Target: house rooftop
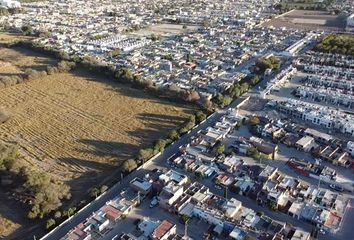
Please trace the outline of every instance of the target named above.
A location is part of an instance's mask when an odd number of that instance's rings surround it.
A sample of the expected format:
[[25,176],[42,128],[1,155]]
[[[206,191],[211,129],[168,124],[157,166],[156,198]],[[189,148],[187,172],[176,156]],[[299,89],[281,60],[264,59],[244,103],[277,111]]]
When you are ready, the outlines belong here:
[[299,229],[296,229],[294,234],[291,239],[292,240],[308,240],[310,237],[310,233],[304,231]]
[[158,239],[162,239],[166,234],[168,232],[176,225],[174,224],[168,220],[164,220],[153,232],[152,234],[153,238]]

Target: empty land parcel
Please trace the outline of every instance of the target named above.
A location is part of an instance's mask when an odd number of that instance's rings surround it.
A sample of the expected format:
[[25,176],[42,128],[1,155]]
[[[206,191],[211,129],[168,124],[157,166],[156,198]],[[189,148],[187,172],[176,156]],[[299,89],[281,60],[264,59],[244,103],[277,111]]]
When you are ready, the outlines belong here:
[[109,170],[137,154],[140,148],[148,145],[159,138],[167,135],[168,131],[181,124],[188,114],[189,110],[181,106],[154,98],[139,90],[132,89],[118,84],[108,85],[103,82],[96,81],[84,73],[75,72],[58,74],[0,90],[0,104],[11,113],[12,117],[9,121],[0,126],[0,140],[17,142],[31,163],[65,180],[75,179],[88,172]]
[[[169,131],[182,124],[193,109],[153,97],[143,91],[130,88],[111,81],[103,77],[95,76],[83,70],[78,69],[70,73],[58,73],[35,80],[0,89],[0,106],[4,107],[11,116],[10,120],[0,125],[0,141],[17,143],[27,165],[37,168],[65,181],[71,186],[74,200],[81,197],[93,186],[99,184],[113,175],[124,160],[135,157],[140,148],[148,146],[158,139],[166,136]],[[13,61],[1,55],[1,61],[11,68],[3,68],[0,75],[10,74],[9,69],[14,69],[14,73],[22,72],[23,67],[19,61]],[[40,61],[52,61],[36,56],[28,55],[28,51],[23,51],[21,60],[25,65],[29,62],[27,58]],[[25,217],[24,211],[16,207],[14,203],[5,203],[4,206],[10,207],[12,213],[21,213]],[[0,49],[6,51],[16,51],[16,54],[21,54],[21,49]],[[11,221],[22,224],[19,218],[10,216]],[[9,201],[2,197],[0,202]],[[3,210],[0,206],[0,217]],[[32,64],[37,65],[37,61]]]
[[343,31],[346,25],[346,17],[339,15],[332,15],[331,13],[324,11],[317,11],[297,10],[293,10],[279,17],[273,19],[263,24],[263,26],[284,27],[291,29],[314,30],[340,31]]

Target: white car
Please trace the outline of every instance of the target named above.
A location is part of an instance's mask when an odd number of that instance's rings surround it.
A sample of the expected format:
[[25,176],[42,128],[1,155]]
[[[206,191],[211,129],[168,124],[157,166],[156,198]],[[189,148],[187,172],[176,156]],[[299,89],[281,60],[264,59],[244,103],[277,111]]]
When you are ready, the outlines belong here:
[[159,203],[158,198],[155,196],[152,200],[150,204],[150,208],[152,208],[156,207]]

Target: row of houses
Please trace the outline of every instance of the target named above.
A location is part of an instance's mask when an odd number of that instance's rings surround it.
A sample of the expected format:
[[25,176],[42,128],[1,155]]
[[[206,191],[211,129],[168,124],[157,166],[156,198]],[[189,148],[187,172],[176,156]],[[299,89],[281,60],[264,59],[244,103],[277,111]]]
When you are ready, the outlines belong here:
[[316,84],[311,84],[311,86],[301,86],[296,89],[296,91],[295,95],[300,98],[306,98],[311,100],[314,101],[320,102],[327,103],[338,106],[342,106],[349,109],[353,109],[354,107],[354,91],[349,91],[333,88],[323,87]]
[[124,193],[120,196],[118,196],[108,202],[102,207],[83,222],[79,224],[66,234],[61,240],[86,240],[97,239],[93,236],[99,235],[103,235],[107,232],[119,221],[127,216],[138,201],[137,196],[131,199],[124,197]]
[[354,118],[349,114],[339,110],[329,107],[322,106],[315,104],[309,103],[299,100],[292,99],[288,99],[288,100],[277,103],[276,107],[278,111],[285,114],[289,116],[295,117],[327,129],[331,129],[354,136]]
[[264,117],[259,117],[262,121],[251,130],[256,135],[268,139],[274,143],[281,143],[289,147],[292,147],[304,152],[312,153],[316,158],[330,162],[335,165],[341,165],[339,166],[349,167],[353,165],[353,155],[351,151],[351,146],[350,141],[345,141],[345,139],[339,139],[331,135],[315,129],[306,127],[303,126],[290,121],[270,120]]

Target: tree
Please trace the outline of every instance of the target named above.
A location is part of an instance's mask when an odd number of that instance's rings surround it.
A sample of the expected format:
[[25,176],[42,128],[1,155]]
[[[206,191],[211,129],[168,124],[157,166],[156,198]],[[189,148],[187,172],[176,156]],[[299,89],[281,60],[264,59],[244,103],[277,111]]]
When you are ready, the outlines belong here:
[[140,150],[138,155],[138,159],[141,160],[145,161],[151,158],[154,154],[154,149],[150,148],[145,148],[147,149],[142,149]]
[[48,219],[46,225],[46,229],[49,229],[53,227],[54,225],[55,227],[56,222],[53,218],[49,218],[51,219]]
[[278,208],[277,207],[277,203],[273,201],[270,201],[268,205],[269,207],[272,211],[276,211]]
[[167,144],[166,140],[160,139],[156,141],[154,145],[154,153],[162,152],[165,148],[165,147]]
[[191,54],[189,53],[188,52],[186,59],[187,64],[188,63],[193,62],[193,58]]
[[260,152],[254,147],[252,147],[248,149],[247,154],[247,155],[252,157],[256,159],[259,159],[261,155],[260,156]]
[[224,153],[225,149],[225,145],[221,143],[221,144],[218,145],[216,149],[216,152],[220,155]]
[[252,85],[256,85],[260,80],[260,77],[257,75],[253,76],[250,80],[250,81]]
[[202,102],[203,107],[208,111],[211,111],[213,107],[213,105],[212,101],[208,100],[210,99],[204,98]]
[[63,211],[63,216],[68,217],[68,218],[72,216],[76,211],[76,207],[72,207],[70,208],[69,208]]
[[40,210],[39,204],[38,206],[37,204],[33,206],[27,216],[29,219],[33,219],[37,218],[40,214],[41,211]]
[[185,23],[182,27],[183,29],[187,29],[188,27]]
[[224,96],[223,94],[219,93],[218,93],[215,99],[215,103],[222,108],[223,108],[231,103],[232,99],[232,98],[226,95]]
[[21,27],[21,29],[25,36],[26,35],[32,35],[33,34],[33,30],[31,26],[27,25],[25,25]]
[[179,134],[176,130],[172,130],[168,135],[168,138],[173,141],[175,141],[179,139]]
[[121,50],[119,49],[116,49],[112,50],[109,54],[110,57],[117,57],[121,54]]
[[242,83],[240,87],[241,92],[244,93],[248,91],[249,89],[249,84],[245,82],[246,83]]
[[62,213],[60,211],[56,211],[54,215],[54,218],[59,219],[62,217]]
[[190,220],[190,217],[186,215],[182,215],[182,217],[181,217],[184,224],[188,224]]
[[179,130],[180,134],[183,134],[187,132],[192,129],[195,125],[196,124],[196,120],[194,115],[190,115],[187,121],[186,122],[184,127]]
[[10,118],[10,116],[5,110],[0,108],[0,124],[3,123],[7,122]]
[[205,120],[206,118],[206,114],[205,114],[201,111],[197,111],[195,115],[196,121],[197,122],[199,123]]
[[101,194],[107,191],[108,190],[108,186],[104,185],[103,184],[100,188],[100,192]]
[[183,92],[183,99],[188,102],[195,102],[199,100],[200,98],[200,96],[198,92],[194,91],[187,91]]
[[100,190],[97,188],[95,187],[91,189],[90,194],[91,197],[98,198],[96,197],[100,194]]
[[127,160],[123,163],[122,167],[122,171],[126,173],[130,173],[131,172],[137,168],[137,164],[135,160],[131,159],[128,160]]

